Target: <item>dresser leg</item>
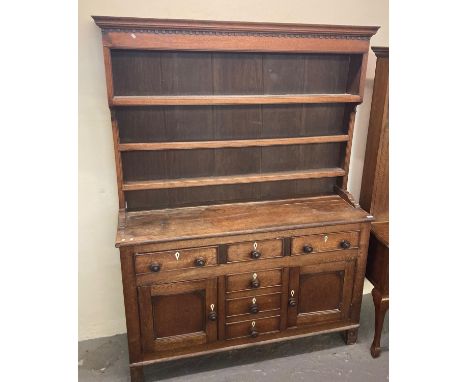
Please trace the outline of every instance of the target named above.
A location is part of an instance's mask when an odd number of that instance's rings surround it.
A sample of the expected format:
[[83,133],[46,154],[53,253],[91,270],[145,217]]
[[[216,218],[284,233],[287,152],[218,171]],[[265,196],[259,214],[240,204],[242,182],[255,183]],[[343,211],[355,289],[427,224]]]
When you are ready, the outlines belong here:
[[144,376],[143,367],[132,367],[131,369],[130,367],[130,372],[131,382],[144,382]]
[[343,337],[344,337],[344,341],[347,345],[351,345],[356,343],[358,335],[358,328],[354,328],[356,329],[351,329],[344,332]]
[[373,300],[375,308],[375,328],[374,339],[371,348],[371,355],[375,358],[379,357],[381,351],[380,346],[381,333],[382,331],[385,315],[388,309],[389,305],[389,300],[388,296],[383,296],[378,289],[374,288],[372,291]]

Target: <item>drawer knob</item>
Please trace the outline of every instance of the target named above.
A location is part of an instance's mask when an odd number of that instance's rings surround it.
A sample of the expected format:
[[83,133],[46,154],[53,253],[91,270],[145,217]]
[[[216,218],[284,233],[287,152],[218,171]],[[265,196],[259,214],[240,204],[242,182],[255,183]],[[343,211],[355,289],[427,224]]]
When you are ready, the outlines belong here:
[[253,259],[257,259],[261,257],[261,253],[258,251],[253,251],[251,252],[251,256]]
[[313,252],[313,247],[307,244],[305,246],[304,244],[303,250],[305,253],[309,253]]
[[255,321],[253,321],[251,327],[249,329],[250,335],[252,338],[256,338],[259,334],[259,333],[255,326]]
[[158,263],[152,263],[149,267],[152,272],[159,272],[161,269],[161,265]]
[[351,243],[347,240],[342,240],[340,243],[341,248],[345,249],[349,249],[351,247]]
[[205,266],[206,262],[204,258],[199,258],[195,259],[195,266],[200,267],[201,267]]
[[251,286],[252,288],[256,288],[260,287],[260,282],[258,278],[256,272],[255,274],[254,272],[253,277],[251,281]]
[[260,309],[258,304],[254,303],[249,306],[249,312],[253,314],[254,314],[258,313]]

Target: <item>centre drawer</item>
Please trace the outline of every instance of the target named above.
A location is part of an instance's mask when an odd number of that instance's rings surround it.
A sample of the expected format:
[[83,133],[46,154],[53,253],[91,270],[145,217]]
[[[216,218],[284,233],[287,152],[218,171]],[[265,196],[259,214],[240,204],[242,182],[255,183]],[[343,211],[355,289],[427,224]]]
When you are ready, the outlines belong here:
[[275,293],[277,294],[259,295],[255,295],[247,297],[234,299],[230,300],[226,300],[226,315],[230,316],[248,314],[256,314],[261,312],[274,310],[276,309],[280,309],[281,303],[281,293]]
[[261,319],[238,322],[226,325],[226,339],[230,339],[242,337],[254,337],[260,336],[267,333],[275,332],[280,330],[280,316],[274,316],[270,317]]
[[327,233],[297,237],[292,238],[291,254],[296,255],[306,253],[324,252],[329,251],[357,248],[359,244],[359,232],[355,231],[348,232]]
[[229,292],[244,290],[255,290],[270,286],[279,285],[281,284],[281,269],[280,268],[276,269],[272,269],[259,271],[254,271],[246,273],[236,274],[227,275],[226,291]]
[[135,255],[135,271],[137,274],[148,273],[152,272],[157,273],[161,271],[198,267],[212,266],[217,264],[217,251],[215,247],[207,247],[203,248],[184,249],[169,251],[155,252]]
[[228,245],[227,252],[227,261],[230,262],[246,261],[251,260],[256,260],[268,258],[281,257],[283,253],[282,239],[274,239],[272,240],[268,240],[258,241],[239,243]]

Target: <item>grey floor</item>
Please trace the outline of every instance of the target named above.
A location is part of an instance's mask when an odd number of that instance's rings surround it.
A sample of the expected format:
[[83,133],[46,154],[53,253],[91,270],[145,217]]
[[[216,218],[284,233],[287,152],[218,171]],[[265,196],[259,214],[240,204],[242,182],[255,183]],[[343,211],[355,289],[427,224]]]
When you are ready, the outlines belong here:
[[[383,352],[379,358],[373,359],[369,352],[373,337],[374,313],[371,295],[365,294],[363,300],[361,315],[361,324],[358,341],[355,345],[345,346],[339,333],[335,333],[309,337],[308,338],[245,349],[232,351],[189,359],[169,362],[145,368],[146,382],[163,380],[172,382],[189,381],[199,382],[280,381],[322,381],[326,382],[343,381],[388,381],[389,360],[388,345],[388,313],[386,318],[381,343]],[[119,335],[111,337],[79,342],[79,381],[118,382],[129,381],[126,335]]]

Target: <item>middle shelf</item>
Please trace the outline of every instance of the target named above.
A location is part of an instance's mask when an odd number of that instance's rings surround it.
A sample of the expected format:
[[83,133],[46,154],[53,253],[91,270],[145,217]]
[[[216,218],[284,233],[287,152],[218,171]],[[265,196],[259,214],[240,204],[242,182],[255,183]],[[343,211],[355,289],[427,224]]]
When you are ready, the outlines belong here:
[[272,146],[295,145],[301,145],[317,143],[347,142],[349,139],[349,135],[333,135],[331,136],[297,137],[283,138],[255,139],[229,140],[190,141],[184,142],[156,142],[122,143],[118,145],[119,151],[149,151],[172,150],[208,149],[221,148],[263,147]]
[[239,184],[265,182],[287,180],[295,180],[344,176],[347,173],[341,168],[320,168],[306,171],[289,171],[265,173],[225,176],[189,178],[171,179],[166,179],[146,181],[128,181],[123,183],[123,191],[129,191],[178,188],[191,187],[197,187],[217,185]]

